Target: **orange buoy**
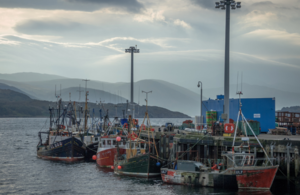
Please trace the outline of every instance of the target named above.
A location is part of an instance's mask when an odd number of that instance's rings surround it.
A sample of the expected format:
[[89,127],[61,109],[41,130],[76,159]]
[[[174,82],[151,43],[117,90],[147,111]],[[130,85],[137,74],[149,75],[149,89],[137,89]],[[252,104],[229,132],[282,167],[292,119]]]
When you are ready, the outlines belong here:
[[95,156],[94,154],[92,157],[93,160],[96,160],[97,158],[96,154]]
[[114,166],[111,166],[111,169],[114,169]]
[[119,164],[118,169],[121,169],[121,166]]
[[117,136],[119,137],[116,137],[116,141],[120,142],[121,141],[121,137]]

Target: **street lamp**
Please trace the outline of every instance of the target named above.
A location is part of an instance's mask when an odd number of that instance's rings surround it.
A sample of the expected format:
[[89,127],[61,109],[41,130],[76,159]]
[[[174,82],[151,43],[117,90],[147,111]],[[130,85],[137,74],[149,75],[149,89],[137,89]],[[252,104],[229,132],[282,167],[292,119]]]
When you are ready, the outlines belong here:
[[142,92],[142,93],[146,93],[146,102],[148,105],[148,93],[152,93],[152,91],[147,92],[143,91]]
[[199,81],[197,86],[198,86],[199,89],[200,87],[200,114],[199,117],[200,115],[200,119],[199,123],[203,123],[202,110],[202,86],[203,86],[201,81]]
[[222,117],[222,119],[226,122],[224,123],[228,123],[229,119],[229,53],[230,27],[230,8],[232,9],[241,8],[241,2],[236,2],[232,0],[223,0],[225,1],[216,2],[215,4],[215,8],[221,8],[222,10],[226,9],[226,21],[225,40],[225,62],[224,81],[224,114]]

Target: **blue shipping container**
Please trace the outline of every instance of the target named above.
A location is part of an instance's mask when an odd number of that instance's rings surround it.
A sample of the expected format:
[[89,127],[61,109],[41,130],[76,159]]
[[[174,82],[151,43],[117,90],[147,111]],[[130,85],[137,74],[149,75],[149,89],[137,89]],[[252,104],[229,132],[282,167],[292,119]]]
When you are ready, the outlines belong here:
[[[274,129],[275,127],[275,98],[243,98],[245,99],[241,99],[242,107],[242,111],[247,120],[255,120],[260,122],[261,132],[268,132],[268,129]],[[204,123],[206,123],[206,111],[210,111],[212,110],[217,111],[217,119],[223,122],[224,121],[220,118],[223,112],[224,99],[220,99],[214,100],[210,99],[203,102],[202,114],[204,117]],[[237,120],[237,116],[239,108],[239,99],[230,99],[230,116],[229,118],[234,120],[235,121]]]

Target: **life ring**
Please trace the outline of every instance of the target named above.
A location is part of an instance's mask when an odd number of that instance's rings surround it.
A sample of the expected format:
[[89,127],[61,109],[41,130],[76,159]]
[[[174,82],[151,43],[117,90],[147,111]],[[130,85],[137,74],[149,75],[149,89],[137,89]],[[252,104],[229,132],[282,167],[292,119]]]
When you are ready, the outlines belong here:
[[129,138],[133,141],[138,137],[136,133],[132,132],[134,133],[129,134]]

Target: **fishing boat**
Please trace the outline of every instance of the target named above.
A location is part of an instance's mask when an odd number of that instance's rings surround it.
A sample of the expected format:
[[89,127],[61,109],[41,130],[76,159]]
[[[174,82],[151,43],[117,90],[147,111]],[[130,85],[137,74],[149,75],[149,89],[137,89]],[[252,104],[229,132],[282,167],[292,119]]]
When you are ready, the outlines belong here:
[[118,146],[119,154],[122,154],[121,155],[126,153],[126,142],[127,138],[126,131],[120,126],[120,122],[116,116],[112,122],[109,121],[108,112],[104,119],[104,125],[103,129],[105,129],[107,124],[107,128],[103,135],[104,136],[101,136],[99,140],[97,149],[96,162],[99,167],[110,167],[114,165],[114,160],[115,156],[117,153],[117,144],[116,137],[120,137],[122,139],[121,140]]
[[[156,177],[160,176],[161,161],[159,158],[151,126],[147,109],[147,99],[146,101],[146,110],[144,120],[142,124],[139,129],[139,135],[137,135],[134,131],[131,130],[131,126],[136,124],[132,123],[133,119],[129,118],[129,138],[126,144],[126,154],[122,155],[118,152],[115,157],[113,169],[115,174],[119,175],[123,175],[137,177],[147,178]],[[139,137],[144,124],[145,119],[147,119],[148,127],[143,130],[148,132],[148,140],[144,140]],[[152,133],[153,143],[151,140],[150,135],[150,131]],[[154,146],[155,151],[151,151],[151,146]]]
[[113,168],[114,168],[114,173],[118,175],[123,175],[128,176],[145,178],[158,177],[160,176],[160,163],[158,162],[156,157],[149,152],[147,152],[148,146],[147,148],[147,144],[141,142],[133,141],[131,142],[127,142],[126,149],[126,154],[121,155],[120,153],[116,155]]
[[[71,162],[83,160],[85,155],[85,148],[83,142],[73,136],[72,131],[65,127],[65,123],[69,120],[75,124],[75,121],[72,104],[70,103],[63,109],[61,114],[61,103],[62,105],[61,98],[58,102],[58,108],[56,109],[49,107],[50,115],[50,124],[49,131],[43,132],[39,132],[38,135],[40,140],[37,146],[37,157],[43,159],[59,161]],[[47,137],[46,141],[43,144],[42,135],[44,133]],[[54,118],[56,110],[57,116],[56,120]]]
[[87,160],[91,160],[93,157],[93,156],[97,154],[98,146],[99,146],[99,142],[101,135],[103,126],[102,115],[102,109],[99,110],[100,114],[100,116],[98,120],[94,118],[94,108],[93,110],[93,115],[91,124],[90,128],[87,129],[85,134],[83,138],[83,141],[86,146],[86,158]]
[[[163,181],[167,183],[186,185],[206,186],[207,187],[236,188],[246,190],[269,190],[272,185],[279,166],[280,165],[273,165],[273,159],[268,158],[268,155],[243,114],[241,108],[241,103],[238,115],[237,122],[234,133],[234,137],[232,145],[232,151],[226,151],[221,155],[227,159],[227,170],[224,169],[224,162],[211,167],[206,167],[201,163],[194,161],[181,161],[177,158],[173,166],[161,169],[161,176]],[[247,134],[246,124],[252,132],[257,142],[262,149],[265,155],[265,158],[257,158],[255,153],[252,152]],[[246,137],[242,137],[243,143],[239,146],[235,146],[236,134],[240,115],[243,123]],[[227,125],[233,129],[233,124],[225,124],[225,129]],[[189,147],[188,151],[192,149]]]

